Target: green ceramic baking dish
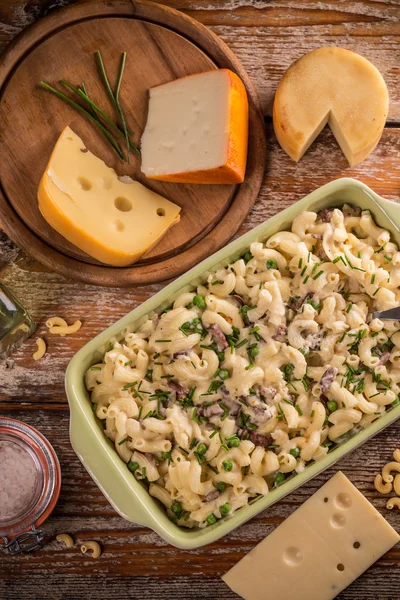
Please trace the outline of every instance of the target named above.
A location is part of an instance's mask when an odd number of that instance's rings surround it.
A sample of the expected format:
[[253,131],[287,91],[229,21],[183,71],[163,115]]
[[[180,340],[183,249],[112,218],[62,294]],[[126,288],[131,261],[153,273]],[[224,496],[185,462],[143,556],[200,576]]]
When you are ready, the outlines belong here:
[[66,372],[66,390],[71,411],[70,434],[72,446],[84,466],[117,512],[129,521],[149,527],[170,543],[181,548],[193,549],[211,543],[225,535],[326,469],[400,417],[400,405],[392,408],[368,427],[345,440],[322,459],[309,465],[301,474],[294,475],[267,495],[253,500],[251,504],[236,511],[232,516],[219,520],[216,524],[200,530],[185,530],[170,521],[160,503],[149,495],[145,487],[135,479],[104,434],[100,423],[92,411],[89,396],[84,384],[84,375],[87,369],[102,358],[110,341],[118,340],[122,330],[129,325],[139,326],[151,312],[162,310],[182,291],[191,287],[210,271],[242,254],[254,240],[264,240],[277,231],[289,228],[295,216],[305,210],[319,210],[325,207],[341,205],[345,202],[370,210],[379,225],[391,231],[400,247],[400,231],[396,223],[400,223],[400,206],[379,196],[364,184],[352,179],[339,179],[322,187],[228,245],[168,285],[162,290],[107,329],[82,348],[71,361]]

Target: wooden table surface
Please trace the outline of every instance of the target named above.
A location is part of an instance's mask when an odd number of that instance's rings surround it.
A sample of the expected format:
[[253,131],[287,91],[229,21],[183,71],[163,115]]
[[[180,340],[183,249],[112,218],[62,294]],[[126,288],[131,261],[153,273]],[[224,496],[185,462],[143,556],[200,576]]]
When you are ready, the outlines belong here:
[[[94,538],[102,544],[104,551],[99,561],[84,557],[77,546],[68,552],[52,540],[41,552],[13,557],[0,554],[0,600],[75,600],[178,599],[204,600],[237,598],[219,577],[276,527],[340,468],[396,529],[400,530],[400,512],[385,510],[385,499],[373,489],[374,476],[400,444],[400,423],[391,427],[334,467],[217,543],[192,552],[174,549],[149,530],[129,523],[117,515],[81,465],[71,447],[68,434],[69,414],[64,388],[64,372],[70,358],[91,338],[159,290],[161,285],[129,290],[100,288],[77,283],[50,272],[16,248],[0,230],[0,276],[23,301],[38,323],[37,335],[46,337],[49,352],[38,364],[31,358],[36,346],[33,338],[8,360],[0,364],[0,414],[20,419],[38,428],[52,443],[60,459],[63,478],[60,499],[53,514],[44,527],[51,540],[59,532],[70,532],[78,542]],[[400,85],[400,0],[332,0],[325,2],[306,0],[168,0],[165,4],[181,10],[208,26],[225,41],[241,60],[257,87],[265,114],[269,153],[263,186],[258,201],[239,233],[247,231],[323,184],[343,176],[359,178],[384,197],[396,201],[400,200]],[[355,168],[349,168],[331,133],[325,130],[300,163],[295,165],[278,146],[271,127],[271,106],[277,82],[290,63],[309,50],[326,45],[336,45],[359,52],[372,61],[381,71],[387,83],[391,99],[388,122],[379,146],[367,160]],[[400,546],[393,549],[339,596],[340,600],[398,600],[400,596]],[[0,0],[0,50],[24,28],[56,7],[68,4],[67,0]],[[61,315],[70,322],[78,318],[83,321],[82,329],[71,338],[48,337],[44,323],[50,315]],[[268,582],[268,568],[266,564],[266,586]]]

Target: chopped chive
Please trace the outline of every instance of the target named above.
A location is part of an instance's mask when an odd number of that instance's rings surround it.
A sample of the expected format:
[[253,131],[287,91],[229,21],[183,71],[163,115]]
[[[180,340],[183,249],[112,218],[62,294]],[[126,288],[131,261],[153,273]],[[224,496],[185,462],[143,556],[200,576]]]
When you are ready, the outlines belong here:
[[167,343],[172,341],[169,339],[165,340],[155,340],[155,343]]
[[130,383],[128,383],[124,386],[123,386],[122,390],[126,390],[137,385],[137,381]]
[[118,443],[119,446],[128,441],[129,441],[129,436],[128,436],[122,440]]
[[300,269],[302,267],[303,259],[301,258],[299,259],[298,268]]
[[374,284],[376,276],[375,272],[373,275],[372,273],[371,280],[371,284]]
[[379,287],[378,287],[373,294],[374,297],[376,294],[377,294],[380,289]]
[[353,305],[353,303],[350,303],[347,308],[346,311],[346,313],[349,313]]
[[339,257],[338,255],[332,262],[335,264],[341,259],[340,255]]
[[323,270],[319,271],[313,278],[313,280],[315,280],[319,278],[323,273]]
[[304,266],[300,274],[300,276],[303,276],[307,269],[307,266],[308,265]]
[[300,406],[296,405],[295,408],[299,415],[300,416],[304,415],[303,414],[302,410],[301,410]]
[[101,367],[98,367],[92,366],[90,370],[93,371],[101,371]]
[[384,254],[384,258],[390,262],[392,259],[392,257],[388,256],[390,255]]
[[304,284],[305,284],[309,278],[309,275],[308,275],[304,278],[303,283]]
[[236,343],[234,347],[237,349],[241,347],[247,343],[249,342],[247,341],[249,340],[245,339],[243,340],[237,344]]

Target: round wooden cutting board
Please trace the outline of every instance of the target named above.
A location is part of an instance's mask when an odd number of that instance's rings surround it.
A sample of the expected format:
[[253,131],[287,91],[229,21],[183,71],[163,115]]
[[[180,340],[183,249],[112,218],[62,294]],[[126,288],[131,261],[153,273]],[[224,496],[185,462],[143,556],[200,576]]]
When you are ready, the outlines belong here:
[[[262,181],[266,155],[264,122],[255,89],[239,61],[221,40],[198,22],[170,8],[140,0],[129,2],[116,0],[74,5],[54,12],[28,29],[12,43],[3,56],[0,68],[0,136],[2,151],[0,166],[0,224],[9,236],[21,247],[48,267],[66,276],[101,285],[120,286],[148,284],[177,276],[224,245],[238,229],[256,200]],[[43,80],[66,92],[59,83],[62,78],[77,86],[84,81],[90,97],[110,115],[114,115],[100,79],[94,53],[100,50],[112,84],[116,81],[121,55],[126,50],[127,58],[120,98],[134,140],[138,145],[146,122],[149,88],[186,75],[217,68],[229,68],[239,75],[246,86],[250,111],[249,152],[245,183],[238,185],[187,185],[150,181],[141,173],[139,157],[133,153],[129,164],[122,162],[97,130],[73,108],[38,85]],[[48,225],[39,212],[36,195],[39,182],[56,141],[67,124],[84,140],[87,147],[121,175],[128,175],[182,207],[181,219],[147,255],[130,267],[120,268],[103,265],[71,244]]]

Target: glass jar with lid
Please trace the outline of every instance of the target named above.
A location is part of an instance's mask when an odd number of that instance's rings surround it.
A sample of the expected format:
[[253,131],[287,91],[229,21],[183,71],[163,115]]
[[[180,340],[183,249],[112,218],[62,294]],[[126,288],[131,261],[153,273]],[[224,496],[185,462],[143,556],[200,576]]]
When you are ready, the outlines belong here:
[[59,496],[61,481],[60,465],[53,447],[41,433],[29,425],[10,418],[0,417],[0,550],[4,549],[12,554],[37,550],[43,546],[44,533],[39,528],[48,517],[54,508]]

